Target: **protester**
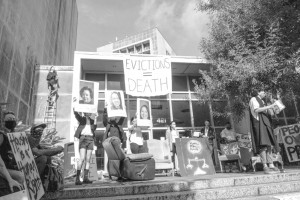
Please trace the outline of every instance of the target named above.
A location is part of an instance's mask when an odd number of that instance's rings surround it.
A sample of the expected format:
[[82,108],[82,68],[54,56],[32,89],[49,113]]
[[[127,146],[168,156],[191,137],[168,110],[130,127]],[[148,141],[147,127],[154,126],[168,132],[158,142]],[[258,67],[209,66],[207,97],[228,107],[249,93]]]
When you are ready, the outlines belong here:
[[[88,184],[89,184],[93,183],[88,178],[89,169],[90,163],[90,159],[94,148],[95,132],[97,126],[96,123],[96,115],[94,114],[88,113],[84,113],[83,116],[74,110],[74,114],[79,124],[74,136],[75,137],[79,139],[79,148],[80,158],[77,164],[77,169],[75,185],[82,185],[82,183]],[[82,167],[82,166],[85,161],[84,177],[83,182],[80,181],[80,175]],[[73,100],[76,101],[76,98]]]
[[10,111],[5,111],[3,114],[4,130],[0,131],[0,150],[1,148],[0,155],[1,157],[4,162],[7,169],[10,175],[13,179],[17,181],[21,184],[24,182],[24,177],[22,173],[18,170],[18,167],[13,154],[9,141],[7,134],[8,133],[13,133],[15,128],[17,124],[16,122],[16,118],[14,113]]
[[220,134],[221,138],[222,141],[223,139],[224,143],[236,142],[237,140],[237,135],[233,129],[232,130],[231,123],[229,122],[227,122],[225,126],[225,127]]
[[131,152],[134,154],[141,153],[146,153],[146,150],[143,144],[144,141],[142,133],[142,128],[138,126],[137,125],[137,121],[136,117],[132,117],[131,121],[132,125],[129,129],[128,128],[130,134],[129,139]]
[[175,121],[171,121],[169,126],[166,132],[166,138],[168,142],[170,149],[172,153],[172,162],[173,160],[175,170],[177,171],[179,170],[178,163],[176,147],[175,143],[175,139],[178,138],[179,138],[179,133],[177,129],[176,128],[176,123]]
[[257,92],[255,97],[252,97],[249,103],[250,111],[250,124],[252,143],[253,152],[260,155],[261,160],[263,164],[263,169],[266,174],[277,172],[278,168],[274,166],[272,157],[271,146],[276,146],[276,140],[274,134],[270,115],[268,111],[270,109],[274,109],[275,104],[273,104],[266,106],[264,101],[262,99],[266,97],[265,91],[261,90]]
[[46,167],[51,164],[51,156],[57,155],[63,151],[63,147],[59,146],[55,148],[47,149],[40,146],[41,138],[43,134],[44,129],[46,128],[46,124],[42,123],[38,124],[36,124],[32,126],[30,130],[30,134],[27,134],[28,141],[32,151],[34,158],[42,183],[44,183],[46,174],[45,172]]
[[80,93],[80,97],[83,99],[79,100],[79,104],[94,104],[93,95],[93,90],[90,88],[86,86],[82,88],[81,87]]
[[50,103],[50,105],[53,105],[55,101],[56,102],[59,97],[58,93],[58,89],[60,88],[59,84],[58,77],[57,73],[55,69],[54,70],[52,65],[47,75],[48,87],[48,88],[50,91],[49,99],[48,100]]

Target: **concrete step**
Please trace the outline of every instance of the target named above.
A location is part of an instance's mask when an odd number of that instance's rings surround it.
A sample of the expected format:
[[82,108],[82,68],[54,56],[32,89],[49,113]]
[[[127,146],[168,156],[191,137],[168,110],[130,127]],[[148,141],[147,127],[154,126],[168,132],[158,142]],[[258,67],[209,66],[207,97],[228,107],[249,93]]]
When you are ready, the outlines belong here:
[[232,200],[299,200],[300,198],[300,192],[294,192],[292,193],[288,193],[276,194],[264,196],[254,196],[242,198],[236,198]]
[[51,193],[44,195],[43,199],[68,199],[91,198],[98,198],[105,199],[104,196],[108,199],[174,199],[224,199],[273,194],[300,191],[300,170],[294,170],[286,173],[272,174],[218,174],[211,176],[204,176],[199,178],[173,177],[157,178],[151,181],[125,182],[121,183],[113,181],[109,182],[100,182],[90,185],[75,186],[74,183],[68,186],[62,191]]
[[[180,192],[158,193],[139,195],[117,196],[105,197],[101,197],[101,200],[163,200],[174,200],[172,199],[181,200],[224,200],[228,199],[237,200],[274,200],[275,197],[269,196],[258,196],[261,195],[266,195],[284,193],[291,192],[295,192],[300,190],[300,181],[292,181],[290,182],[275,183],[269,184],[264,184],[245,186],[241,186],[221,188],[210,189],[198,190],[184,191]],[[97,200],[101,196],[94,198],[83,198],[86,200]]]

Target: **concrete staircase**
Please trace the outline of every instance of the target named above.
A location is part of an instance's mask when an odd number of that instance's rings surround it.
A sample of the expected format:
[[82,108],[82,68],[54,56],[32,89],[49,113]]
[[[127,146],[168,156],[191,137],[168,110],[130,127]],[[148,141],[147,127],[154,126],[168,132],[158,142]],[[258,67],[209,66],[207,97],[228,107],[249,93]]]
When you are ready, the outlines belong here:
[[260,199],[265,196],[276,194],[298,192],[300,191],[300,170],[289,170],[285,173],[273,174],[266,175],[262,173],[251,174],[233,173],[229,173],[217,174],[212,176],[190,177],[159,177],[152,181],[134,182],[125,182],[121,183],[113,181],[103,181],[90,185],[76,186],[73,184],[68,186],[62,191],[52,193],[48,193],[41,199],[97,199],[110,200],[114,199],[131,200],[155,200],[180,199],[184,200],[189,199],[201,200],[234,199]]

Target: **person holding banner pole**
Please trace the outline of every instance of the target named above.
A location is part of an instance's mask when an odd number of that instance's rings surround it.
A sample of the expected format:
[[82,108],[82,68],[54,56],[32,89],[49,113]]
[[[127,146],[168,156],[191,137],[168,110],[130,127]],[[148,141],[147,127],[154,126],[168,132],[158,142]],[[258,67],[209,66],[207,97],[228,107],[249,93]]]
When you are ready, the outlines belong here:
[[[82,185],[82,183],[89,184],[93,183],[88,178],[90,162],[90,160],[94,147],[95,131],[97,126],[96,121],[96,116],[95,114],[87,113],[83,113],[83,116],[74,110],[74,113],[75,117],[79,123],[79,124],[74,136],[75,137],[79,139],[79,148],[80,158],[77,164],[77,169],[75,185]],[[80,181],[80,176],[83,163],[85,163],[84,176],[83,182]],[[76,97],[73,101],[77,101]]]
[[263,164],[263,169],[266,174],[274,173],[278,172],[278,168],[274,166],[272,157],[271,152],[271,147],[276,146],[276,142],[271,121],[271,117],[268,111],[269,110],[274,108],[276,104],[274,103],[267,106],[262,99],[266,97],[265,91],[261,90],[257,92],[256,97],[252,97],[249,103],[250,113],[250,131],[252,140],[252,145],[253,153],[259,155]]

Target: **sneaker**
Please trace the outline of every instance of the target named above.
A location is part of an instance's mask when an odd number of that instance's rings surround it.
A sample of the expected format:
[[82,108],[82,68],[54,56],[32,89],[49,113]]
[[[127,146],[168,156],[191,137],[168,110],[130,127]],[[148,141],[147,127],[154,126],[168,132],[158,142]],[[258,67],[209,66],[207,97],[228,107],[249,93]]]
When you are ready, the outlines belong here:
[[279,172],[279,169],[278,168],[274,166],[275,167],[271,167],[271,169],[269,166],[269,169],[275,172]]

